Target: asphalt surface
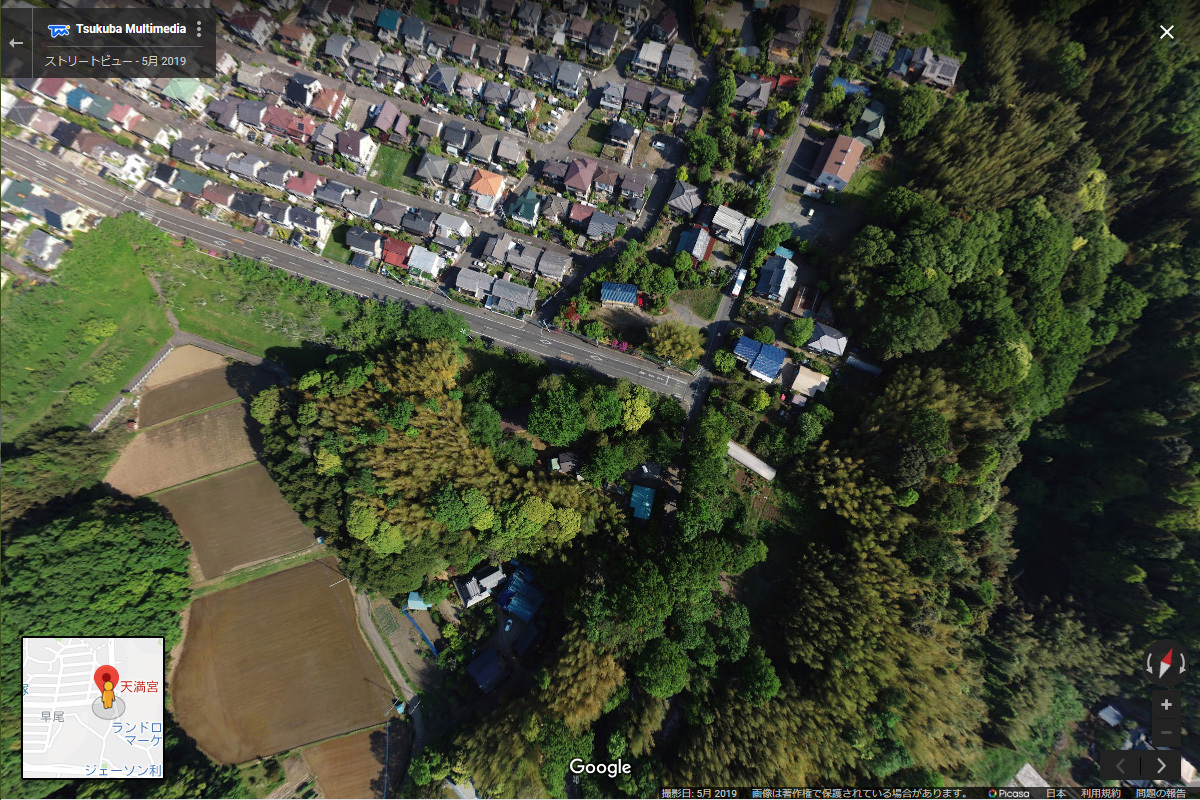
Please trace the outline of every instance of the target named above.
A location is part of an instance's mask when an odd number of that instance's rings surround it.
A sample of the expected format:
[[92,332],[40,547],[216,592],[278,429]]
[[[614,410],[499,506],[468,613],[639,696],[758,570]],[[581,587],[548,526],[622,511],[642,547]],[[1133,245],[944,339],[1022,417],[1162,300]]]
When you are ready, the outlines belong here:
[[456,302],[432,291],[422,291],[271,240],[262,239],[174,207],[117,189],[93,174],[78,169],[24,143],[6,139],[3,151],[3,165],[98,210],[113,214],[129,211],[141,212],[155,225],[170,233],[191,239],[205,247],[255,258],[297,276],[313,280],[360,297],[452,310],[464,316],[471,331],[500,345],[528,352],[560,365],[589,367],[609,376],[626,379],[659,392],[678,396],[689,407],[693,398],[692,375],[673,369],[664,370],[651,362],[586,342],[570,334],[548,331],[542,327]]

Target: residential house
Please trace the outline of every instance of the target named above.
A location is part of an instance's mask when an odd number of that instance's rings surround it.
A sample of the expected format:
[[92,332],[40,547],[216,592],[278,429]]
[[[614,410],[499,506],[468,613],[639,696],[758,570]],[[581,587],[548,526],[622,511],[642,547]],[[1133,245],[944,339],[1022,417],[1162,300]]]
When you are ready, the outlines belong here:
[[552,224],[559,224],[564,221],[568,213],[571,202],[561,195],[555,194],[544,198],[541,211],[542,215]]
[[[269,95],[282,96],[285,92],[289,77],[281,72],[272,70],[264,73],[260,78],[259,87],[262,94]],[[272,103],[276,101],[272,98],[269,98]]]
[[240,102],[237,98],[231,97],[218,99],[211,101],[204,111],[221,127],[238,135],[244,135],[246,127],[238,118],[238,109]]
[[131,132],[143,139],[144,141],[164,147],[169,147],[171,140],[171,133],[178,135],[178,130],[165,128],[158,123],[144,119],[134,125]]
[[213,92],[209,88],[198,80],[193,78],[172,78],[166,85],[162,91],[162,95],[168,100],[178,104],[193,112],[200,113],[206,104],[206,98]]
[[541,200],[532,187],[528,187],[525,191],[516,197],[510,204],[508,208],[509,217],[531,228],[536,228],[541,206]]
[[410,269],[416,272],[423,273],[426,277],[436,280],[441,271],[445,268],[447,262],[444,258],[421,246],[415,244],[410,251],[407,263]]
[[30,194],[21,206],[25,211],[59,231],[70,232],[83,227],[88,215],[88,210],[62,196],[54,193],[45,196]]
[[619,32],[616,26],[607,22],[601,21],[594,24],[587,41],[587,50],[594,58],[605,59],[612,56]]
[[348,28],[352,27],[355,23],[354,12],[355,7],[351,0],[330,0],[327,8],[327,12],[333,24],[340,24]]
[[647,176],[641,173],[630,172],[622,175],[620,186],[620,192],[623,198],[630,200],[644,199],[649,183]]
[[511,92],[510,88],[496,81],[487,81],[484,86],[481,96],[481,102],[486,105],[494,108],[499,112],[503,112],[507,105]]
[[285,184],[285,189],[289,194],[309,199],[313,198],[317,187],[323,180],[321,176],[314,172],[306,171],[299,175],[295,175],[287,180]]
[[556,186],[563,186],[566,174],[569,168],[568,162],[553,160],[542,162],[542,167],[540,175],[540,180],[548,184]]
[[463,268],[459,270],[455,280],[455,289],[464,294],[472,296],[479,300],[485,299],[490,293],[495,278],[484,271]]
[[494,210],[505,188],[505,180],[504,176],[482,169],[478,169],[469,188],[470,193],[479,212],[489,216]]
[[356,253],[360,253],[369,257],[378,259],[381,255],[382,251],[383,236],[377,233],[369,231],[357,226],[352,226],[346,232],[345,239],[347,247]]
[[495,152],[495,160],[499,162],[514,166],[525,162],[526,158],[525,148],[514,139],[506,136],[500,139]]
[[171,183],[171,188],[181,193],[201,197],[204,187],[210,182],[207,178],[189,170],[179,169]]
[[765,108],[769,99],[771,91],[770,83],[751,76],[742,75],[736,77],[736,89],[734,103],[752,111],[757,111]]
[[790,290],[796,284],[797,268],[796,264],[789,259],[775,254],[766,259],[762,267],[759,280],[754,293],[774,303],[782,303]]
[[[485,41],[481,43],[476,54],[477,62],[483,67],[495,70],[500,70],[504,62],[504,54],[499,45],[495,43]],[[526,52],[526,63],[529,55]]]
[[318,201],[327,205],[341,207],[346,196],[353,192],[353,188],[347,185],[334,181],[327,181],[314,191],[314,198]]
[[950,57],[935,55],[929,47],[920,47],[913,54],[912,69],[916,71],[922,82],[941,89],[947,89],[952,88],[957,79],[961,65],[958,60]]
[[482,253],[484,260],[494,265],[503,265],[506,261],[508,250],[515,246],[515,242],[512,236],[506,231],[499,236],[492,234],[485,243]]
[[519,243],[514,247],[508,250],[506,254],[506,266],[512,271],[524,278],[532,277],[535,273],[538,260],[545,251],[531,244]]
[[478,48],[478,40],[469,35],[460,33],[455,38],[451,50],[451,54],[454,59],[465,66],[473,66],[475,63],[476,55]]
[[848,346],[848,337],[840,331],[828,325],[819,322],[814,324],[814,331],[806,347],[815,351],[835,356],[840,356],[844,354]]
[[591,215],[586,232],[588,238],[594,240],[610,239],[616,236],[618,221],[617,219],[602,211],[597,210]]
[[472,236],[472,227],[468,221],[460,217],[443,212],[437,215],[435,224],[437,235],[441,237],[455,237],[466,240]]
[[615,192],[617,184],[619,180],[619,175],[615,168],[603,165],[600,165],[593,179],[593,187],[597,190],[611,196]]
[[651,94],[651,87],[643,82],[636,80],[629,80],[625,87],[624,96],[625,108],[633,111],[642,112],[646,111],[646,106]]
[[322,153],[328,155],[332,155],[336,149],[336,137],[342,131],[333,122],[326,122],[318,125],[310,141],[316,152]]
[[420,161],[415,173],[417,178],[432,186],[440,185],[445,178],[450,166],[449,159],[439,156],[435,156],[425,153]]
[[869,63],[874,66],[882,66],[886,59],[894,43],[894,37],[886,33],[877,30],[872,35],[865,50],[864,55],[869,57]]
[[596,206],[585,202],[577,202],[571,204],[567,214],[567,223],[573,227],[586,232],[592,216],[596,211]]
[[367,40],[357,40],[351,49],[348,56],[351,66],[371,76],[375,74],[382,55],[380,45]]
[[401,218],[401,226],[404,231],[418,237],[425,238],[435,236],[437,212],[423,208],[413,208]]
[[407,62],[405,57],[397,53],[389,53],[383,54],[377,66],[377,74],[382,78],[392,81],[397,81],[403,79],[405,66]]
[[114,102],[102,96],[93,95],[91,103],[87,107],[86,113],[94,119],[106,121],[109,113],[114,106]]
[[226,162],[230,174],[248,181],[256,181],[259,172],[270,163],[256,154],[248,154],[240,158],[231,158]]
[[600,101],[601,107],[614,113],[619,113],[623,108],[625,92],[625,86],[611,81],[608,81],[605,86]]
[[615,5],[615,11],[621,17],[622,23],[627,29],[635,25],[642,9],[642,0],[616,0]]
[[858,167],[865,148],[862,142],[848,136],[840,136],[828,138],[810,173],[813,184],[827,190],[840,191],[848,184]]
[[264,67],[254,66],[243,64],[237,71],[234,78],[235,83],[242,88],[256,95],[260,96],[264,93],[261,84],[263,76],[269,71]]
[[[203,154],[208,147],[208,142],[202,139],[182,138],[177,140],[171,145],[170,152],[172,158],[180,161],[199,166]],[[98,134],[92,134],[88,132],[87,136],[95,136]]]
[[201,158],[201,165],[206,168],[214,170],[224,171],[228,171],[228,164],[231,159],[239,158],[240,154],[227,147],[220,145],[216,145],[204,152]]
[[396,42],[401,26],[401,15],[399,11],[393,8],[384,7],[379,9],[375,19],[375,26],[377,38],[386,43],[390,44]]
[[538,275],[560,283],[564,281],[571,268],[571,258],[570,254],[547,251],[541,257],[538,263]]
[[610,124],[608,138],[610,144],[620,147],[629,147],[636,135],[636,129],[630,124],[622,120],[616,120]]
[[749,337],[743,335],[734,346],[734,354],[737,360],[745,364],[751,376],[755,377],[770,384],[779,376],[786,359],[786,353],[772,344],[763,344]]
[[546,38],[552,40],[561,34],[565,36],[566,31],[570,18],[566,13],[558,10],[549,10],[543,16],[541,24],[541,34]]
[[579,15],[571,17],[566,30],[566,38],[573,44],[580,46],[586,45],[590,38],[594,25],[593,21],[585,16]]
[[321,241],[327,238],[332,229],[332,221],[316,211],[298,206],[292,206],[290,210],[289,222],[293,229],[299,230],[302,234],[312,236]]
[[533,311],[536,305],[537,293],[535,289],[511,282],[502,278],[496,280],[493,284],[486,308],[512,314],[519,314],[522,310]]
[[601,302],[603,306],[632,307],[637,308],[638,291],[636,285],[623,283],[603,282],[601,286]]
[[290,227],[289,218],[291,206],[285,203],[267,199],[262,204],[259,211],[259,218],[270,223],[286,227]]
[[264,47],[271,36],[273,23],[270,17],[258,11],[244,11],[229,18],[227,24],[232,32],[260,48]]
[[245,8],[239,0],[212,0],[211,7],[217,11],[222,20],[228,20],[234,16],[243,12]]
[[672,90],[664,89],[656,86],[651,91],[646,110],[648,118],[659,123],[672,123],[677,121],[684,107],[684,96],[680,93]]
[[725,205],[721,205],[717,209],[712,221],[711,230],[718,238],[738,246],[743,246],[747,243],[750,233],[753,229],[756,221]]
[[80,113],[86,113],[87,109],[97,97],[84,88],[77,86],[68,92],[66,98],[66,104],[68,108]]
[[336,138],[336,148],[338,153],[353,161],[363,165],[369,165],[373,160],[378,149],[378,144],[362,131],[341,131]]
[[674,43],[678,36],[679,28],[677,16],[674,10],[664,7],[654,20],[650,28],[650,36],[656,41],[669,45]]
[[44,271],[49,271],[56,268],[63,253],[69,248],[69,244],[65,241],[52,236],[41,230],[35,229],[26,238],[23,244],[26,258],[35,266]]
[[508,47],[508,49],[504,56],[504,66],[506,70],[518,76],[522,76],[526,75],[530,67],[532,57],[529,50],[518,46]]
[[447,64],[439,63],[432,68],[424,84],[434,91],[447,95],[453,94],[455,85],[458,79],[458,69]]
[[866,147],[878,143],[884,134],[885,126],[884,114],[885,110],[883,104],[878,101],[872,101],[864,110],[853,130],[856,139]]
[[598,162],[591,158],[581,157],[573,160],[569,163],[563,179],[564,187],[574,192],[585,201],[590,193],[593,179],[599,166]]
[[51,136],[59,145],[66,148],[70,148],[76,138],[83,130],[82,126],[76,123],[61,121],[55,128]]
[[236,194],[236,190],[231,186],[219,184],[209,184],[202,192],[202,199],[212,203],[217,206],[224,208],[229,208]]
[[401,30],[404,45],[409,51],[418,53],[423,51],[426,35],[426,27],[423,21],[413,14],[408,14],[404,19]]
[[486,0],[460,0],[459,5],[459,13],[463,16],[472,19],[482,21],[485,16],[487,8],[487,4]]
[[65,105],[67,94],[75,88],[74,84],[63,78],[47,78],[38,79],[34,85],[34,92],[59,105]]
[[342,92],[330,87],[326,87],[318,91],[309,108],[316,114],[328,119],[336,118],[341,112],[342,106],[347,96]]
[[538,53],[532,55],[528,72],[529,77],[543,86],[553,86],[561,66],[559,59],[545,54]]
[[368,127],[373,127],[378,129],[384,133],[390,133],[400,112],[399,108],[389,100],[385,100],[374,108],[374,115]]
[[143,118],[132,106],[118,103],[113,105],[107,114],[107,118],[121,127],[126,130],[130,128]]
[[643,74],[652,76],[657,75],[662,66],[665,53],[666,45],[660,42],[649,40],[643,43],[634,58],[632,64],[634,71]]
[[407,214],[407,207],[391,201],[380,199],[377,203],[370,217],[372,222],[393,228],[398,229],[402,226],[404,216]]
[[348,36],[341,34],[333,34],[326,40],[323,52],[324,56],[339,64],[344,68],[350,65],[348,55],[354,41]]
[[796,57],[805,38],[810,20],[810,13],[809,9],[794,5],[785,5],[779,9],[776,15],[775,34],[769,45],[769,58],[778,63],[789,62]]
[[284,93],[285,100],[291,104],[306,109],[312,102],[322,87],[320,82],[317,78],[301,73],[296,73],[290,78]]
[[804,285],[799,287],[790,310],[792,314],[803,317],[815,317],[820,299],[820,293],[816,285]]
[[454,36],[451,32],[436,28],[432,28],[428,30],[425,47],[425,54],[430,58],[436,60],[442,58],[445,53],[452,45]]
[[297,171],[290,167],[278,164],[269,164],[258,173],[258,180],[266,185],[281,191],[285,190],[288,179],[295,175]]
[[697,63],[695,51],[690,47],[681,43],[676,43],[671,49],[670,53],[665,65],[665,72],[667,76],[688,83],[694,82],[696,77]]
[[277,32],[277,37],[284,47],[307,57],[315,46],[315,36],[311,31],[301,26],[293,24],[281,24]]
[[451,120],[445,127],[442,136],[446,151],[449,155],[460,157],[464,155],[470,146],[474,135],[463,123],[457,120]]
[[681,233],[675,252],[686,252],[691,258],[694,265],[706,260],[710,256],[715,243],[707,228],[700,225],[694,225]]
[[910,68],[914,53],[909,47],[900,47],[894,59],[887,78],[901,82],[906,81]]
[[492,16],[503,26],[507,25],[508,21],[512,19],[517,12],[518,4],[518,0],[492,0],[491,5]]
[[397,116],[391,131],[388,136],[388,141],[393,144],[407,145],[410,137],[409,130],[411,126],[411,120],[408,114],[404,112],[400,112]]
[[422,56],[415,56],[409,60],[405,70],[405,76],[409,83],[415,86],[424,82],[432,66],[430,61],[426,58]]
[[458,77],[458,84],[456,88],[458,95],[468,102],[472,103],[479,99],[479,92],[484,91],[484,78],[478,76],[473,72],[463,72],[462,76]]
[[[27,124],[30,129],[47,137],[52,136],[57,127],[64,122],[62,118],[41,108],[33,116]],[[161,133],[161,129],[157,126],[142,120],[135,127],[134,132],[141,136],[140,130],[148,134],[151,130]],[[169,145],[170,141],[164,133],[161,138],[164,145]],[[143,136],[145,140],[157,143],[155,139]]]
[[401,268],[407,268],[407,264],[413,245],[406,241],[391,237],[385,237],[382,247],[382,260],[389,266]]
[[814,398],[820,393],[827,389],[830,380],[828,376],[800,364],[797,368],[797,373],[791,385],[791,391],[793,395],[792,404],[804,406],[808,399]]
[[556,89],[573,98],[577,98],[584,88],[583,74],[580,66],[576,63],[567,61],[562,63],[558,69],[555,84]]
[[373,31],[377,12],[371,7],[364,3],[357,3],[354,7],[352,13],[353,24],[365,31]]
[[247,126],[260,130],[263,126],[263,121],[267,106],[264,102],[258,101],[242,100],[237,107],[237,117],[239,122]]
[[317,124],[314,118],[308,114],[300,115],[291,114],[279,107],[269,107],[263,115],[263,128],[279,136],[284,136],[297,144],[306,143],[316,131]]
[[522,36],[533,36],[537,34],[542,16],[542,8],[541,4],[532,0],[526,0],[520,6],[516,14],[517,30]]
[[523,88],[515,88],[510,95],[508,102],[508,106],[510,110],[517,113],[528,112],[532,112],[537,104],[537,94],[531,90]]

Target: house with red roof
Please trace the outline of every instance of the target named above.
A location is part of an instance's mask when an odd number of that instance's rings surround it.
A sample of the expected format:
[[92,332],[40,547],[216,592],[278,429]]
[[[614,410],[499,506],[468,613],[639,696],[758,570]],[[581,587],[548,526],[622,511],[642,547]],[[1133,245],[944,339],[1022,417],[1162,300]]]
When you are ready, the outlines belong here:
[[313,172],[306,171],[299,175],[290,178],[286,181],[285,188],[288,193],[311,199],[317,187],[322,181],[321,176]]

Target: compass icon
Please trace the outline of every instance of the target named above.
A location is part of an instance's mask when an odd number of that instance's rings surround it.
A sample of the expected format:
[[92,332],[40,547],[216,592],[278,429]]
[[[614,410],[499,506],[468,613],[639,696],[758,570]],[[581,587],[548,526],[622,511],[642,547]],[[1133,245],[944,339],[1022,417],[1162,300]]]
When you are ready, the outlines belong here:
[[1172,687],[1183,681],[1191,667],[1189,654],[1183,644],[1175,640],[1163,639],[1152,643],[1143,654],[1140,670],[1144,677],[1153,684],[1164,687]]

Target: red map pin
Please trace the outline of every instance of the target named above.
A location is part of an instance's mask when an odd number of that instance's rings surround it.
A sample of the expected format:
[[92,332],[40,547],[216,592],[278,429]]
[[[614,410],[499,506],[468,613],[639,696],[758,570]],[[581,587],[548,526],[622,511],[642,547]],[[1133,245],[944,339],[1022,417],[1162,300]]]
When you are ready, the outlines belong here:
[[96,671],[94,675],[95,682],[100,690],[103,691],[105,682],[111,682],[115,690],[119,677],[118,671],[110,665],[102,665]]

